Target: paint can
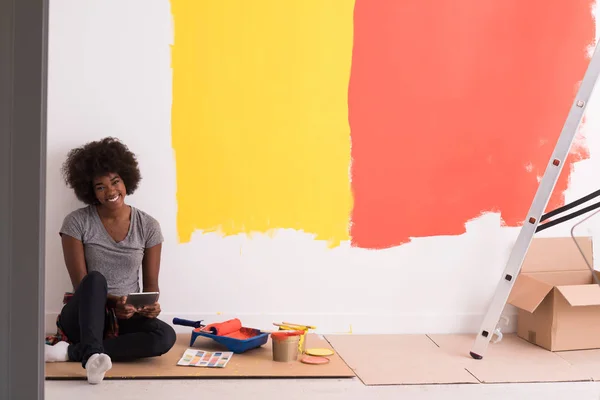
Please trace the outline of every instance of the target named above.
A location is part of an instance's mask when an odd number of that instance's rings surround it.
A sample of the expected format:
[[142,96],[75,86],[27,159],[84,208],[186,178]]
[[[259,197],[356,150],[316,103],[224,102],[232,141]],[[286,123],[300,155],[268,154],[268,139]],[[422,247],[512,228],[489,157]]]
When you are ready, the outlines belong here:
[[299,344],[300,338],[303,333],[302,331],[279,331],[271,334],[273,354],[273,360],[277,362],[290,362],[298,360],[299,350]]
[[300,354],[304,354],[306,347],[306,338],[307,334],[312,327],[301,325],[284,324],[280,324],[279,327],[280,331],[302,331],[299,339],[298,348]]

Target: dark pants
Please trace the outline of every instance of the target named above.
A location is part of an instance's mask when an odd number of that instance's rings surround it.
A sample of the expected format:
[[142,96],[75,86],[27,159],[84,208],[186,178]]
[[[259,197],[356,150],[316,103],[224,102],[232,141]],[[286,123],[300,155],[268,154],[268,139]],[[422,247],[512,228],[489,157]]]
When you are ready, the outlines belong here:
[[173,346],[176,340],[176,334],[172,327],[157,318],[148,318],[137,314],[126,320],[119,319],[119,336],[115,338],[104,339],[105,325],[105,311],[107,299],[107,282],[103,275],[97,272],[90,272],[82,281],[72,297],[62,309],[60,319],[62,328],[71,343],[68,349],[68,354],[71,361],[81,362],[84,367],[90,356],[96,353],[105,353],[114,361],[123,361],[141,358],[159,356],[169,351]]

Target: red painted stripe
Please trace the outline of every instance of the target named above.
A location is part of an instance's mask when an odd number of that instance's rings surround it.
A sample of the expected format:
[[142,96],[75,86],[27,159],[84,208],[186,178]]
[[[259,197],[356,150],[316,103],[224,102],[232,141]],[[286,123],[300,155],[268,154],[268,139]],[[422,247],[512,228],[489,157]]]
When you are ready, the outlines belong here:
[[[406,242],[411,237],[462,234],[465,222],[487,211],[500,211],[505,222],[512,226],[522,223],[538,184],[537,177],[542,175],[588,63],[586,48],[594,40],[594,23],[591,11],[593,0],[463,0],[459,2],[447,0],[357,0],[355,12],[355,39],[349,95],[349,107],[352,141],[352,182],[355,201],[351,232],[353,245],[368,248],[385,248]],[[566,189],[569,169],[567,165],[549,207],[562,205],[561,192]]]

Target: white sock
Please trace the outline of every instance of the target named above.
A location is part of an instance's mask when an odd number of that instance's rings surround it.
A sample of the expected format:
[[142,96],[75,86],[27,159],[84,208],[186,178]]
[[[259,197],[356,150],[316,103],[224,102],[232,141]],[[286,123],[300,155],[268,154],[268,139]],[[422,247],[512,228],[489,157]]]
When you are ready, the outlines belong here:
[[106,371],[112,368],[112,362],[109,356],[105,354],[101,353],[96,353],[91,356],[86,363],[85,368],[87,372],[87,376],[89,384],[99,384],[104,378]]
[[69,342],[61,341],[52,346],[47,344],[45,346],[45,362],[65,362],[69,360],[68,356],[68,352]]

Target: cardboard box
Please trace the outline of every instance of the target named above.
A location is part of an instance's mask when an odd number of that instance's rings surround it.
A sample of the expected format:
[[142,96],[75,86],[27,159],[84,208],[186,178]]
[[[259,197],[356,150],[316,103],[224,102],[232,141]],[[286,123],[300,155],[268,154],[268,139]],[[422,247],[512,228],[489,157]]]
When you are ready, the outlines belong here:
[[[595,283],[592,273],[578,248],[571,237],[562,238],[534,238],[524,262],[522,269],[512,289],[508,303],[518,308],[517,335],[530,342],[551,351],[578,350],[600,348],[600,286]],[[577,242],[588,260],[593,265],[592,237],[578,237]]]

